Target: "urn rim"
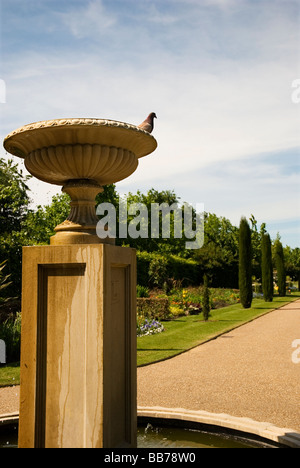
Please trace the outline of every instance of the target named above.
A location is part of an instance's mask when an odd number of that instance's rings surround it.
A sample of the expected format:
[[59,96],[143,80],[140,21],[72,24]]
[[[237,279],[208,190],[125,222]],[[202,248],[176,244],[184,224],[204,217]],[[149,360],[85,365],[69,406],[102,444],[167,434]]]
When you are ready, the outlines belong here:
[[114,120],[95,118],[60,118],[62,119],[45,120],[25,125],[13,131],[5,137],[3,145],[6,151],[21,158],[25,159],[32,151],[46,147],[67,144],[98,144],[126,149],[134,153],[137,158],[144,157],[154,151],[157,147],[157,141],[152,135],[136,126],[132,124]]

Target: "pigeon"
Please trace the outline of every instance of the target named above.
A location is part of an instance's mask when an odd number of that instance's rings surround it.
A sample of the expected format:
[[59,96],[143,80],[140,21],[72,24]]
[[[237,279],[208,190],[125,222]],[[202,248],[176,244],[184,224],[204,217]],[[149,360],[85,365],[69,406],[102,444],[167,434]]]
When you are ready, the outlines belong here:
[[153,131],[154,125],[154,118],[157,118],[156,114],[153,112],[149,114],[149,116],[137,127],[149,133],[150,133]]

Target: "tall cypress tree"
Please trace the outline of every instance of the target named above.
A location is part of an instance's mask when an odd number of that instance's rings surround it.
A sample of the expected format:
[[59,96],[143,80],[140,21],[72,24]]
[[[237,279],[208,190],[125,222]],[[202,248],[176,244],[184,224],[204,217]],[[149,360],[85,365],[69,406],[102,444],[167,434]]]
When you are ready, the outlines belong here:
[[282,245],[279,239],[275,240],[274,249],[275,265],[277,270],[278,286],[278,292],[279,296],[284,297],[286,294],[286,274],[283,249]]
[[264,233],[262,237],[261,243],[262,259],[261,270],[262,268],[262,286],[264,298],[265,301],[270,302],[273,300],[273,274],[272,257],[271,242],[270,237],[268,233]]
[[252,259],[251,236],[251,231],[248,223],[246,218],[242,217],[240,222],[239,231],[239,279],[240,299],[241,303],[244,308],[250,308],[251,306],[253,293],[252,292]]
[[208,279],[207,275],[205,273],[203,280],[204,278],[204,286],[203,301],[203,305],[202,303],[204,319],[206,321],[208,321],[210,314],[210,305],[209,296]]

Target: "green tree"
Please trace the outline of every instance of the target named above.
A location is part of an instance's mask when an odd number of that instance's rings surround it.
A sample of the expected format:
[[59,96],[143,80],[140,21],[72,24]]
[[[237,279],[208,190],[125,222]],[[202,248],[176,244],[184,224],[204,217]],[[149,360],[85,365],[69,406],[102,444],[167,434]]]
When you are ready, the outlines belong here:
[[8,298],[4,296],[3,295],[3,291],[9,287],[12,283],[13,282],[9,281],[10,277],[10,275],[5,275],[4,270],[5,267],[7,262],[5,261],[0,264],[0,305],[9,301],[12,298]]
[[54,228],[64,221],[68,216],[70,212],[70,196],[62,192],[62,194],[58,194],[52,197],[52,201],[49,205],[41,206],[39,205],[36,210],[29,212],[23,224],[23,233],[26,238],[30,239],[30,245],[46,245],[50,243],[50,237],[55,234]]
[[278,292],[279,296],[284,297],[286,294],[286,273],[284,257],[283,248],[281,243],[279,239],[277,238],[274,244],[274,261],[276,268],[277,272],[277,276]]
[[20,231],[22,223],[27,214],[30,201],[28,194],[28,188],[26,184],[30,177],[30,176],[24,177],[16,164],[11,160],[6,161],[0,157],[0,235],[5,235],[14,231]]
[[29,190],[27,184],[30,176],[24,176],[15,163],[11,160],[6,161],[0,157],[0,263],[7,261],[7,273],[10,277],[12,283],[3,291],[3,295],[8,297],[20,295],[21,289],[21,271],[22,245],[26,245],[22,229],[24,221],[29,211],[29,206],[30,200],[28,194]]
[[261,255],[262,253],[261,248],[262,240],[263,236],[266,231],[266,224],[262,223],[258,231],[258,224],[253,214],[252,214],[249,220],[251,224],[251,234],[252,256],[252,271],[255,276],[259,277],[261,273]]
[[262,251],[262,262],[261,266],[262,272],[262,286],[264,298],[265,301],[269,302],[273,300],[273,274],[272,257],[271,240],[269,234],[265,233],[262,237],[261,249]]
[[[184,209],[179,206],[179,200],[175,193],[169,190],[159,191],[152,188],[145,195],[138,190],[136,194],[130,193],[123,199],[123,203],[127,202],[127,208],[131,207],[133,209],[135,203],[137,208],[139,203],[147,208],[147,216],[144,217],[142,213],[138,210],[132,214],[128,214],[127,225],[129,230],[132,222],[138,219],[136,229],[137,233],[142,227],[147,237],[138,236],[136,239],[130,236],[123,241],[132,247],[141,251],[154,252],[160,252],[168,255],[173,254],[188,258],[192,253],[184,248],[186,240],[183,230],[183,222],[182,224],[181,237],[177,238],[174,232],[174,211],[167,208],[172,207],[180,212]],[[154,233],[152,229],[155,223],[151,217],[152,211],[152,204],[159,205],[158,220],[158,228]],[[162,226],[164,221],[170,228],[170,236],[166,238],[162,236]],[[162,213],[163,203],[166,209],[165,214]]]
[[241,303],[244,308],[250,308],[252,301],[252,260],[251,237],[251,231],[248,223],[246,218],[242,217],[240,222],[239,231],[239,281],[240,297]]
[[297,247],[293,249],[291,247],[287,246],[283,249],[286,271],[287,275],[291,277],[293,281],[298,281],[298,289],[300,292],[300,248],[298,247]]
[[202,248],[193,252],[193,257],[208,275],[213,286],[231,287],[238,288],[238,245],[239,241],[238,234],[238,228],[232,225],[230,221],[223,217],[219,217],[215,214],[209,213],[204,213],[204,244]]
[[103,192],[99,193],[96,198],[96,206],[101,203],[108,202],[106,203],[111,203],[118,209],[119,200],[119,196],[116,190],[116,186],[115,184],[111,184],[103,187]]
[[238,258],[238,230],[229,220],[224,217],[218,217],[217,215],[209,213],[205,213],[204,219],[205,221],[204,230],[205,234],[204,245],[212,244],[219,248],[222,253],[222,261],[226,263],[230,263]]

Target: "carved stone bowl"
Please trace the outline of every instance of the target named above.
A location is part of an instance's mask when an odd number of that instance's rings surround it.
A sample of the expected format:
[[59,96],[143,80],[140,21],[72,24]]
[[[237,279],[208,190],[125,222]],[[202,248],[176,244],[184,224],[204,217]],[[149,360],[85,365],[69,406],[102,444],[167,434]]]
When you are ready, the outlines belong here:
[[27,170],[35,177],[45,182],[63,186],[62,190],[71,196],[71,213],[67,220],[55,229],[57,233],[51,240],[51,244],[88,243],[111,242],[99,239],[96,233],[96,226],[98,219],[95,213],[95,196],[103,190],[103,186],[125,179],[135,171],[138,165],[138,159],[151,153],[156,149],[157,143],[154,137],[148,133],[133,125],[113,120],[72,118],[38,122],[21,127],[8,135],[4,141],[4,148],[10,153],[24,159]]
[[138,159],[154,151],[157,147],[157,143],[153,136],[133,125],[121,122],[99,119],[74,119],[60,119],[33,123],[20,128],[7,136],[4,141],[4,147],[9,153],[24,158],[27,170],[38,179],[52,184],[63,185],[69,180],[82,179],[94,180],[102,186],[122,180],[132,174],[138,166]]

